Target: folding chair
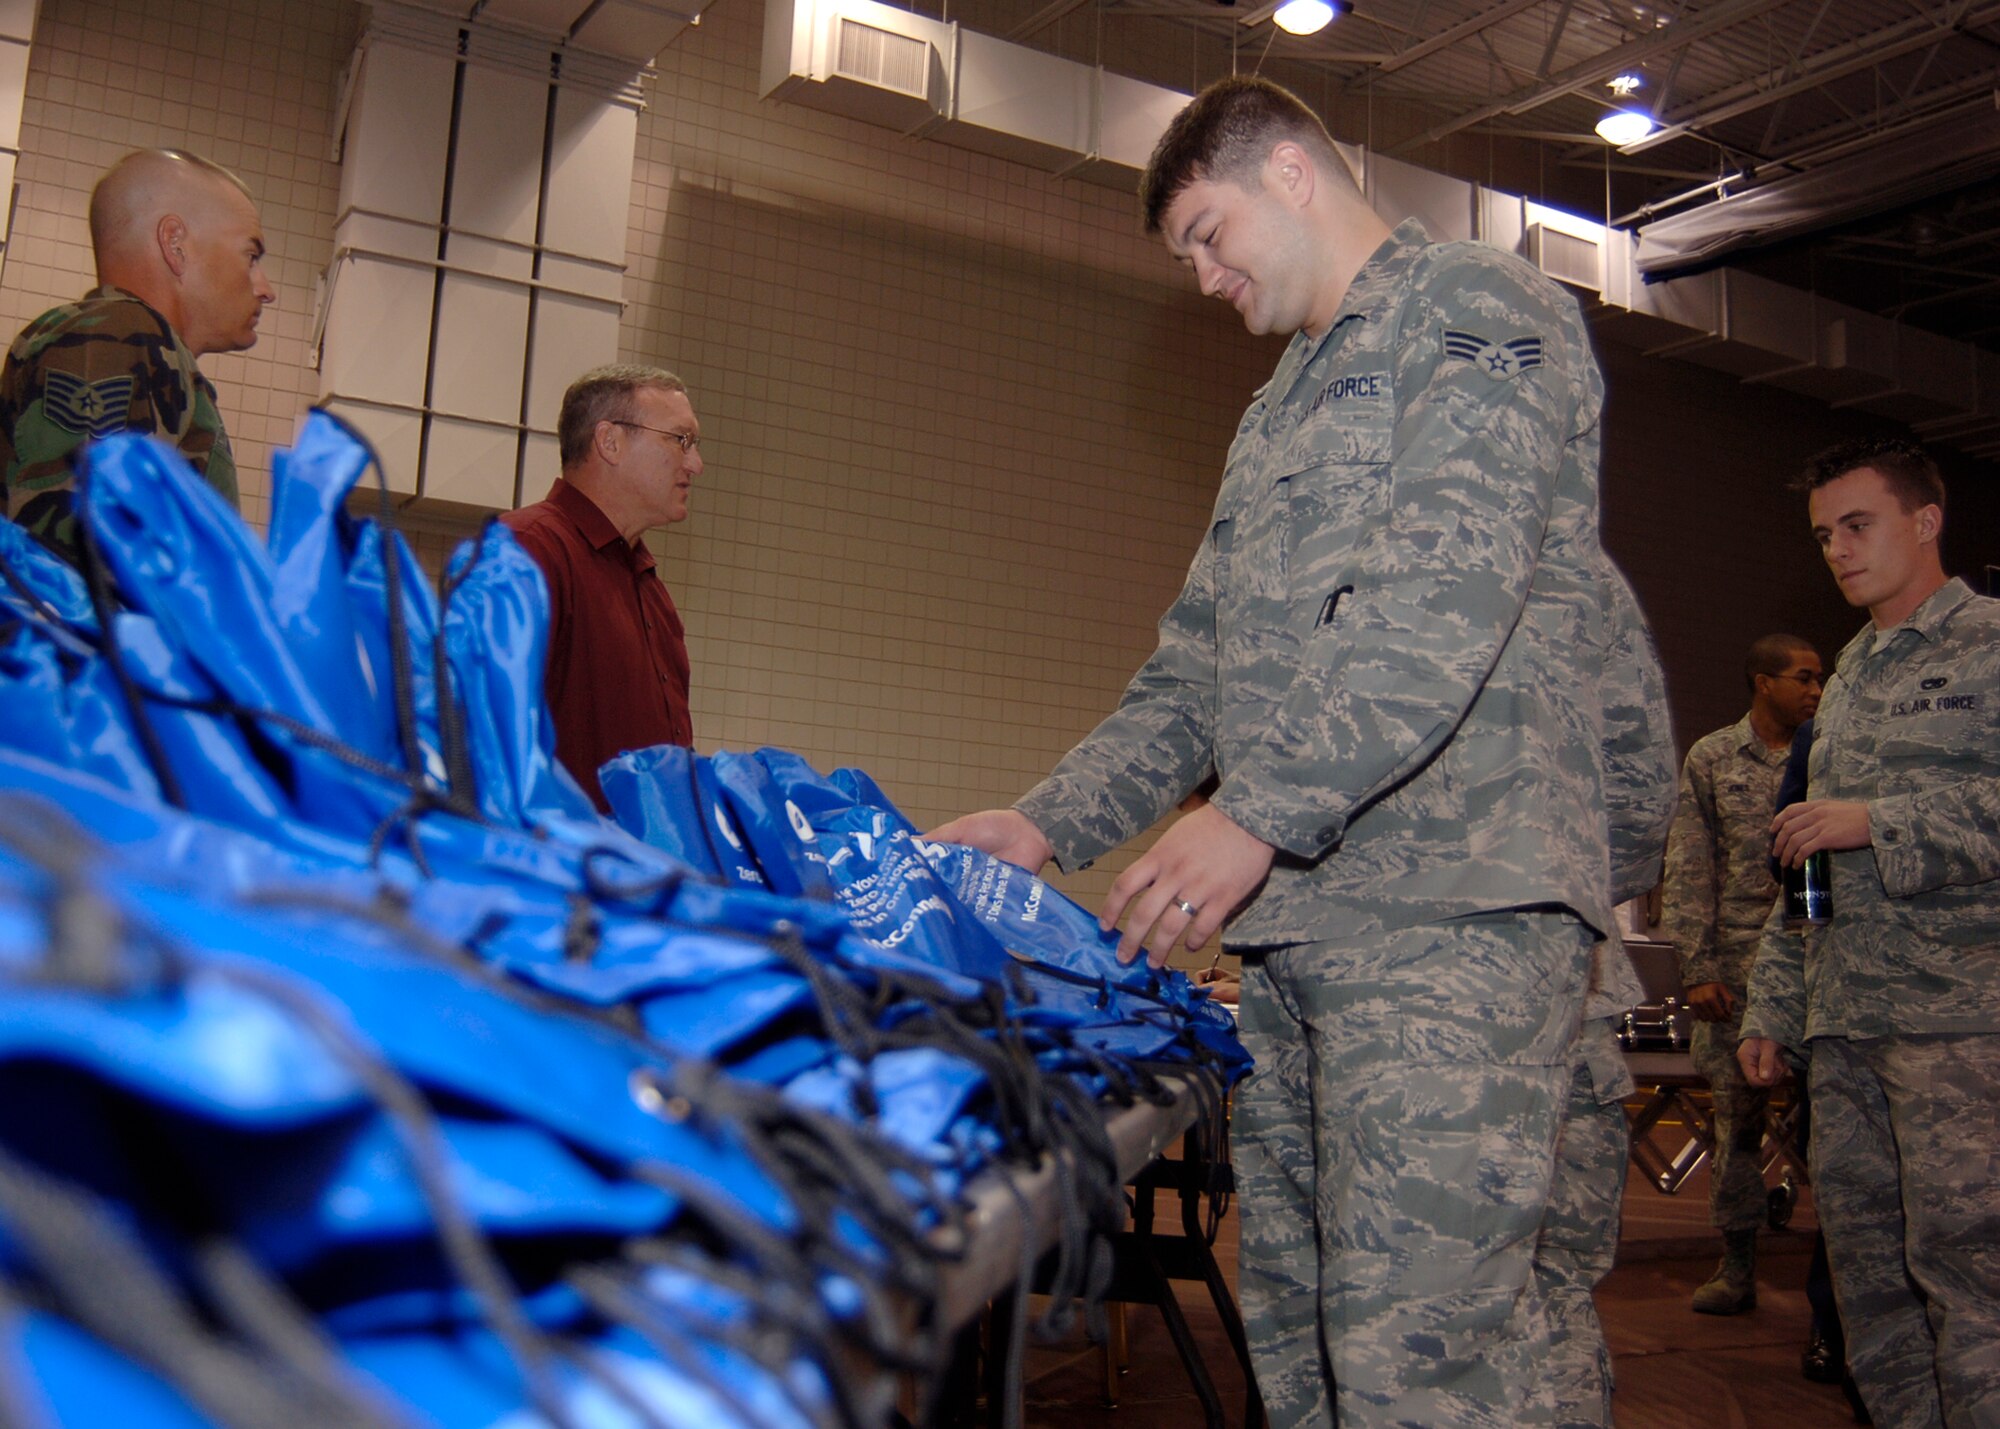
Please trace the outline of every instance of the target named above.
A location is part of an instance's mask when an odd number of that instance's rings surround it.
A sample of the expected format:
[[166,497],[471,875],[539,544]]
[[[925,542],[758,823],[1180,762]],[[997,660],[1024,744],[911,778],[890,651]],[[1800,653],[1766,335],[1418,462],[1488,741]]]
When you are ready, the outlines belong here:
[[[1627,1012],[1619,1033],[1628,1065],[1644,1101],[1631,1114],[1630,1157],[1635,1164],[1662,1194],[1673,1194],[1711,1154],[1715,1138],[1708,1107],[1689,1095],[1692,1090],[1706,1090],[1707,1082],[1695,1071],[1689,1049],[1692,1022],[1686,1007],[1673,945],[1628,939],[1623,944],[1648,999]],[[1677,1146],[1661,1122],[1675,1113],[1685,1130]]]

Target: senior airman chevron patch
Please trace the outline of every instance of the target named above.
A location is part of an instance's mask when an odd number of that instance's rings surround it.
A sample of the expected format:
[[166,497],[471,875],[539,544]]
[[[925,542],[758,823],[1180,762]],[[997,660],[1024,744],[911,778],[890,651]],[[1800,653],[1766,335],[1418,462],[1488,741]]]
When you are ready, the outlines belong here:
[[1447,329],[1442,335],[1445,356],[1469,362],[1495,380],[1513,377],[1526,370],[1543,365],[1543,339],[1539,336],[1525,336],[1502,342],[1494,342],[1473,333]]

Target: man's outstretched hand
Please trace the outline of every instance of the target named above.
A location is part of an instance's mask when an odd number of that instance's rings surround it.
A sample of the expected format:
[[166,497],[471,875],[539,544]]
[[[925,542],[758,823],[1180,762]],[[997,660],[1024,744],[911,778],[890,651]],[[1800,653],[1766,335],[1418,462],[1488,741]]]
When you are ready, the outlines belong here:
[[951,821],[924,835],[925,840],[959,844],[979,849],[1037,875],[1053,855],[1052,847],[1039,828],[1024,815],[1013,809],[994,809],[966,815]]

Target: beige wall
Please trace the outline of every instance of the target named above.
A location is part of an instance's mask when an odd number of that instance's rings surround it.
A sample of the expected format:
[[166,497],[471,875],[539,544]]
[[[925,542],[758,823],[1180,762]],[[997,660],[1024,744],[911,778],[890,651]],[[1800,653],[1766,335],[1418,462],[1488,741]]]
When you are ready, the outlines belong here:
[[[1198,540],[1224,449],[1247,394],[1267,373],[1277,345],[1249,339],[1222,304],[1201,302],[1137,222],[1131,197],[756,97],[762,10],[753,0],[723,0],[662,55],[638,134],[620,358],[668,364],[691,383],[709,463],[688,524],[651,537],[690,631],[696,735],[703,750],[781,744],[824,766],[865,767],[920,823],[1014,797],[1108,709],[1139,660]],[[269,457],[318,388],[308,355],[315,280],[329,258],[339,169],[329,158],[338,88],[362,11],[338,0],[45,0],[32,59],[21,167],[21,208],[0,291],[0,323],[7,331],[91,285],[85,202],[97,172],[135,145],[187,145],[237,169],[261,201],[281,302],[251,353],[207,360],[243,471],[247,517],[266,519]],[[420,548],[435,556],[455,532],[426,521]],[[1110,877],[1100,868],[1075,885],[1093,899]]]
[[88,194],[99,172],[132,147],[188,147],[236,171],[258,198],[271,254],[266,265],[281,295],[252,352],[205,358],[241,470],[246,515],[260,525],[267,518],[269,450],[289,442],[296,417],[317,391],[317,377],[307,366],[315,278],[329,260],[339,170],[329,155],[338,81],[356,33],[358,6],[311,0],[43,0],[31,54],[23,120],[17,206],[0,282],[0,332],[8,336],[54,303],[80,296],[95,283],[87,225]]
[[[690,629],[700,747],[789,746],[821,766],[863,766],[921,823],[1017,795],[1106,710],[1139,660],[1198,538],[1229,433],[1277,347],[1247,338],[1226,308],[1200,299],[1136,224],[1130,197],[755,97],[761,5],[723,0],[663,54],[639,131],[620,357],[672,366],[691,382],[710,460],[688,524],[653,538]],[[84,201],[97,171],[133,145],[186,144],[236,168],[261,198],[281,300],[252,353],[208,361],[243,470],[249,518],[265,519],[268,458],[318,386],[307,364],[314,281],[329,257],[338,172],[329,155],[340,80],[362,12],[346,0],[44,0],[26,102],[19,211],[0,289],[0,324],[9,330],[90,284]],[[1735,715],[1742,644],[1776,624],[1834,643],[1853,627],[1772,482],[1818,446],[1865,423],[1682,364],[1607,349],[1606,542],[1627,565],[1662,637],[1683,743]],[[1952,524],[1967,559],[1996,559],[1993,471],[1959,468]],[[1120,860],[1070,883],[1094,901]],[[435,557],[456,529],[429,524],[420,545]]]

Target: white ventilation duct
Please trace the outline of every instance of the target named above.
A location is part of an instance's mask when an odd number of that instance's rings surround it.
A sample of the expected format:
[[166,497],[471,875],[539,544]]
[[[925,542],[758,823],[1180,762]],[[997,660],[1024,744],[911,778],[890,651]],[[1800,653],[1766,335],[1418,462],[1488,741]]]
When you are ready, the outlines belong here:
[[[1628,345],[1911,424],[1924,435],[1983,456],[2000,456],[2000,359],[1972,347],[1751,275],[1721,270],[1648,284],[1633,235],[1504,193],[1340,145],[1373,207],[1393,222],[1414,214],[1438,239],[1476,239],[1525,256],[1550,276],[1583,291],[1593,324]],[[869,0],[767,0],[763,94],[1131,191],[1161,132],[1190,97]],[[2000,146],[2000,126],[1981,123],[1936,152],[1958,157]],[[854,36],[871,31],[882,37],[861,48]]]
[[1171,117],[1188,101],[1184,94],[1069,61],[871,0],[773,0],[767,7],[762,76],[763,94],[1043,169],[1129,189]]

